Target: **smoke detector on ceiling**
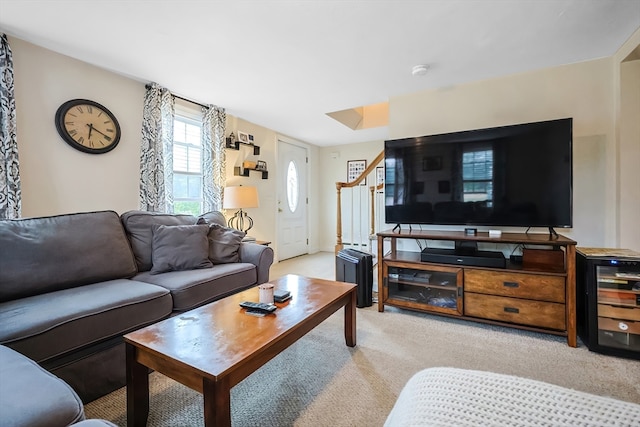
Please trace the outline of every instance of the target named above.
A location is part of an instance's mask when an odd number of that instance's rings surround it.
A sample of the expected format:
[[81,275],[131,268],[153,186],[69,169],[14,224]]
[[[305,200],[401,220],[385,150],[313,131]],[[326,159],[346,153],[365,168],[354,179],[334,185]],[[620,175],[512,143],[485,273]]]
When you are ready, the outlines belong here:
[[415,65],[412,69],[412,75],[415,76],[421,76],[426,75],[429,67],[428,65]]

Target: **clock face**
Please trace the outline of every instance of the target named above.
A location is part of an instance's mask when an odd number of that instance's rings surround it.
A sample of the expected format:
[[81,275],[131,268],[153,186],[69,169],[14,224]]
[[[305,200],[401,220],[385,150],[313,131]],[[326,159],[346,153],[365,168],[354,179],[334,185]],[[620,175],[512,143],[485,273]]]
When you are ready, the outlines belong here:
[[75,99],[66,102],[59,107],[56,113],[56,127],[62,138],[71,146],[86,153],[99,154],[107,152],[115,148],[120,139],[120,126],[114,115],[106,108],[100,104],[93,101],[82,99]]

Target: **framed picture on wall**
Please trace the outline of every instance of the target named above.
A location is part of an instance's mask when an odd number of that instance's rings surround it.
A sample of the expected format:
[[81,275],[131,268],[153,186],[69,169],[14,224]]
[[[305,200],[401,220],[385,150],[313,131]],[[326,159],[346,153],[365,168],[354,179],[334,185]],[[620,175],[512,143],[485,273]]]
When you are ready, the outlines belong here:
[[[367,164],[367,160],[348,160],[347,163],[347,182],[349,183],[357,180],[366,168]],[[359,184],[362,185],[366,185],[366,178]]]
[[249,143],[249,136],[248,134],[244,132],[238,131],[238,140],[241,142],[245,143]]
[[384,172],[384,167],[380,166],[379,166],[377,167],[376,168],[376,186],[384,185],[384,177],[385,179]]

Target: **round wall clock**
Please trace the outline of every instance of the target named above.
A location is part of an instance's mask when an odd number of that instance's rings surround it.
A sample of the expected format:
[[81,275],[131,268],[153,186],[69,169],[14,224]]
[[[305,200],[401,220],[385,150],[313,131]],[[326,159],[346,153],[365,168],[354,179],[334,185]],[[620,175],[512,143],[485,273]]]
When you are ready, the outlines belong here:
[[120,127],[116,118],[107,108],[96,102],[84,99],[74,99],[61,104],[56,113],[55,120],[57,131],[69,145],[85,153],[100,154],[110,151],[116,147],[120,139],[121,133]]

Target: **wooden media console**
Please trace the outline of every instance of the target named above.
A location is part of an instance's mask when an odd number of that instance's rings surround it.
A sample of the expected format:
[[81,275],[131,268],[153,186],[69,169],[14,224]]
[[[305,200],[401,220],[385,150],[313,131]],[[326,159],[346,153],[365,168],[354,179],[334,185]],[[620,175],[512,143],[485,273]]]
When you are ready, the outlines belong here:
[[[489,237],[488,232],[479,232],[475,235],[469,235],[462,231],[394,230],[378,232],[378,309],[381,313],[386,305],[456,317],[476,321],[565,336],[570,347],[577,347],[576,312],[576,280],[575,276],[576,242],[561,235],[534,233],[503,233],[498,237]],[[507,254],[505,268],[487,267],[464,264],[465,257],[446,263],[422,262],[420,252],[399,251],[397,247],[398,239],[424,240],[427,246],[434,242],[457,242],[468,245],[495,243],[496,251],[520,244],[526,257],[533,257],[522,262],[512,262]]]

